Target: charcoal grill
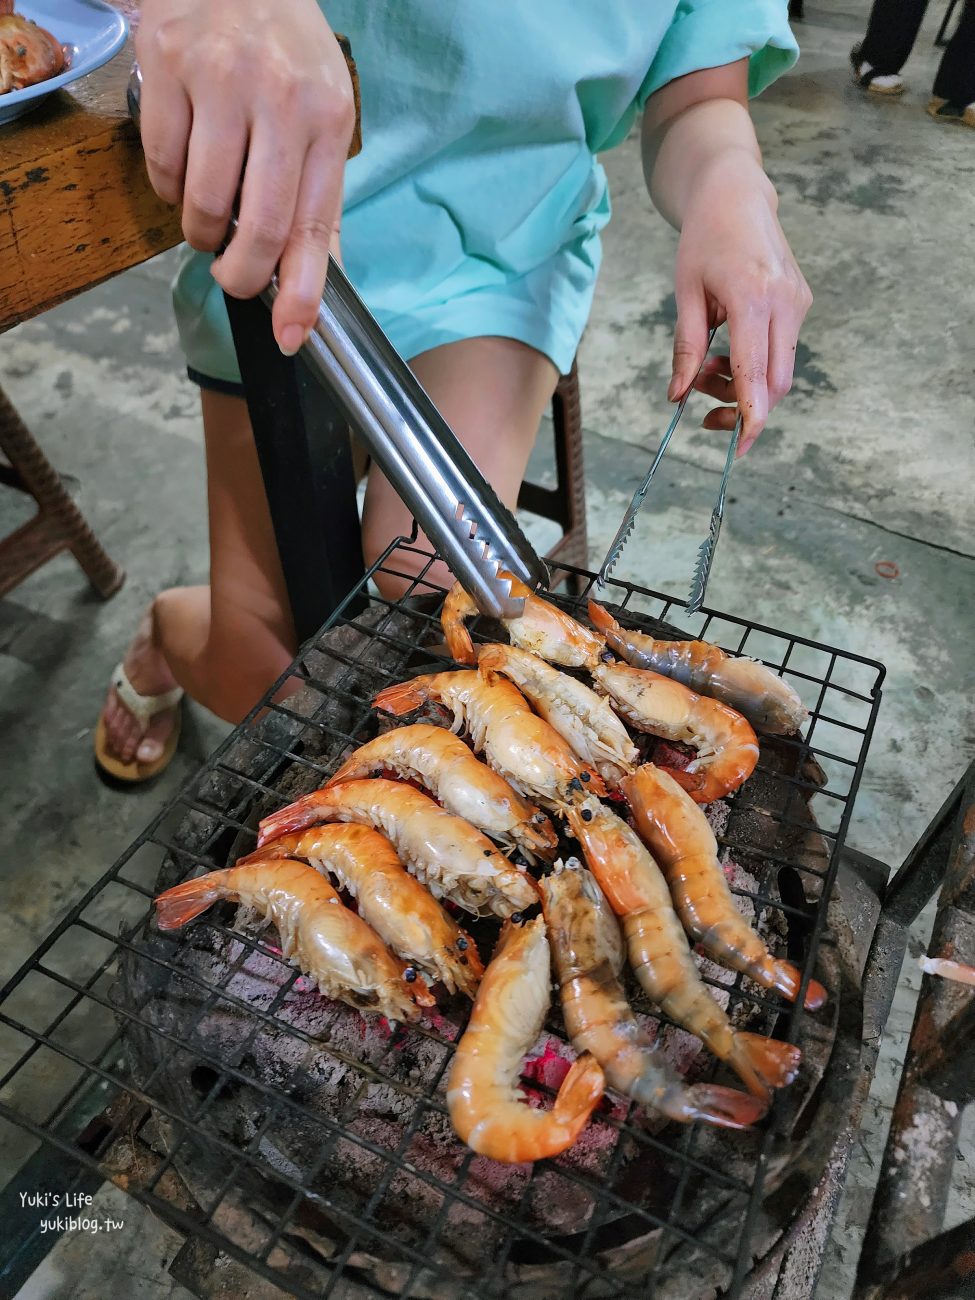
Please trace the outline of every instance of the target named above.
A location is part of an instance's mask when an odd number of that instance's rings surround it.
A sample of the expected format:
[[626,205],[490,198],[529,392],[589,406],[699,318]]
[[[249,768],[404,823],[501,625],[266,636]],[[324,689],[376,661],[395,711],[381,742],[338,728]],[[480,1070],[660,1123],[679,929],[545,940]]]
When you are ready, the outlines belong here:
[[[797,687],[811,713],[803,737],[764,737],[757,772],[731,800],[720,838],[739,900],[779,946],[830,990],[828,1007],[814,1016],[786,1005],[742,979],[708,966],[708,977],[740,1022],[802,1044],[802,1077],[778,1097],[768,1122],[746,1135],[666,1125],[620,1104],[597,1111],[585,1143],[556,1160],[509,1169],[475,1156],[449,1136],[442,1085],[461,1020],[456,1005],[419,1027],[394,1030],[317,996],[263,935],[220,909],[179,935],[160,935],[151,922],[151,897],[199,868],[219,868],[253,845],[257,819],[325,780],[348,750],[376,733],[371,697],[382,685],[447,662],[440,653],[439,591],[426,577],[435,557],[399,538],[241,726],[0,991],[0,1110],[8,1144],[40,1139],[83,1176],[112,1179],[185,1235],[193,1257],[228,1261],[298,1297],[680,1296],[745,1295],[782,1250],[822,1175],[837,1133],[845,1125],[863,1025],[859,978],[846,919],[833,900],[833,885],[877,711],[884,670],[874,661],[712,610],[689,617],[678,600],[617,580],[602,594],[634,624],[663,635],[700,636],[767,661]],[[720,1068],[664,1021],[660,1038],[693,1077],[715,1077]],[[401,601],[384,600],[370,578],[418,571]],[[563,566],[578,595],[558,599],[578,613],[594,575]],[[548,1027],[550,1052],[558,1055],[561,1027],[556,1010]]]

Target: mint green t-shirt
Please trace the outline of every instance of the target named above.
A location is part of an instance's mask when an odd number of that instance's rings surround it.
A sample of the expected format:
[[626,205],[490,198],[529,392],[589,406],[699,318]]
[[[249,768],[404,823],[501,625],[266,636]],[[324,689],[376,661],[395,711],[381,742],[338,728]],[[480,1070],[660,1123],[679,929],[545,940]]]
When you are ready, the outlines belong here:
[[[399,352],[408,359],[444,342],[485,335],[514,337],[545,353],[563,374],[569,369],[588,316],[600,258],[599,232],[610,214],[606,177],[596,155],[624,139],[652,92],[684,74],[750,57],[749,91],[755,95],[796,61],[798,50],[787,21],[786,0],[471,0],[327,0],[321,5],[333,29],[349,36],[361,79],[363,150],[347,165],[342,230],[343,257],[348,274]],[[187,251],[175,284],[174,298],[181,338],[191,370],[230,383],[239,379],[221,292],[209,273],[210,257]]]

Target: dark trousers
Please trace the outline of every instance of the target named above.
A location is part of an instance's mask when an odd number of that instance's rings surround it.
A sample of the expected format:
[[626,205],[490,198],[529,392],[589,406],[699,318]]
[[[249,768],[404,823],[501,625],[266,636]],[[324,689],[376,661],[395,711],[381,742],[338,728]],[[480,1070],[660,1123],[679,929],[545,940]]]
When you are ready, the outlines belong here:
[[[927,7],[928,0],[874,0],[867,31],[860,48],[860,58],[871,65],[879,75],[898,74],[911,53]],[[963,8],[956,31],[945,50],[933,88],[935,95],[963,107],[975,102],[975,0],[963,0]]]

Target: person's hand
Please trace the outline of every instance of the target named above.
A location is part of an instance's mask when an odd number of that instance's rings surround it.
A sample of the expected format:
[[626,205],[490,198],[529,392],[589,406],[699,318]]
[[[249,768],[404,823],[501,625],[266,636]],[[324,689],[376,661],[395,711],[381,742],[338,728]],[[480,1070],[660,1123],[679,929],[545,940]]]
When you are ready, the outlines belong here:
[[[744,419],[738,454],[746,452],[764,427],[770,410],[791,388],[799,329],[813,299],[778,221],[776,195],[758,160],[743,150],[734,150],[712,162],[696,183],[684,213],[676,264],[675,287],[678,320],[675,334],[673,373],[668,396],[677,401],[692,383],[702,392],[724,403],[737,403]],[[727,320],[730,338],[730,356],[710,358],[695,382],[695,376],[706,353],[709,327]],[[732,405],[710,411],[703,426],[711,430],[732,429],[738,414]]]
[[255,296],[268,284],[277,265],[281,290],[272,310],[275,336],[285,354],[295,353],[316,321],[326,274],[329,243],[340,216],[344,165],[355,122],[353,90],[343,53],[314,0],[288,0],[284,18],[279,0],[145,0],[135,48],[142,72],[141,131],[150,182],[164,201],[182,204],[183,235],[194,248],[215,252],[226,234],[233,202],[240,186],[239,227],[225,252],[214,262],[213,275],[226,293],[243,298]]

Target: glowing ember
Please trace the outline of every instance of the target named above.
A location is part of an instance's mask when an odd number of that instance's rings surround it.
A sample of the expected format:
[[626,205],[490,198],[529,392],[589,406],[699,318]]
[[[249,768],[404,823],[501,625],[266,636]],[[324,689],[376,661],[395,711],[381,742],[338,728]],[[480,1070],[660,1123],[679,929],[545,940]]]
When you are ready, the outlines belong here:
[[[551,1039],[549,1040],[542,1055],[533,1058],[525,1062],[522,1071],[523,1078],[540,1084],[553,1091],[557,1091],[573,1063],[558,1053]],[[530,1093],[534,1091],[529,1087],[525,1090]]]

